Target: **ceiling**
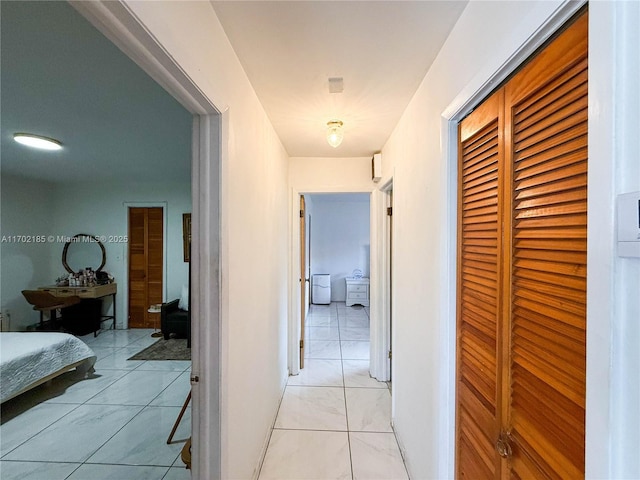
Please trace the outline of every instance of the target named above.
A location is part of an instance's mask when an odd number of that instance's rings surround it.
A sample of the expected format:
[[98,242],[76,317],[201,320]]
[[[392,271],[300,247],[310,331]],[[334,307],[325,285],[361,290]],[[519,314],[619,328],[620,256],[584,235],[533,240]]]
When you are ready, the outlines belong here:
[[[335,157],[369,156],[382,148],[468,1],[422,1],[212,1],[215,11],[276,131],[290,156]],[[344,141],[335,149],[326,142],[326,123],[334,118],[344,122]],[[343,77],[344,93],[329,93],[328,81],[329,77]]]
[[[192,115],[66,2],[15,2],[1,1],[1,10],[1,174],[10,174],[54,182],[117,181],[126,178],[131,181],[190,181]],[[52,152],[30,149],[13,141],[14,132],[27,132],[55,138],[63,142],[63,150]]]
[[[339,157],[368,156],[382,148],[465,5],[467,1],[264,1],[215,1],[211,2],[258,96],[289,155],[305,157]],[[1,172],[57,182],[131,179],[132,181],[190,180],[191,116],[186,110],[66,2],[1,2]],[[65,148],[56,153],[28,149],[12,141],[14,132],[30,132],[59,139]],[[344,121],[344,143],[335,149],[326,144],[326,123],[334,118]],[[343,77],[343,93],[329,93],[328,78]]]

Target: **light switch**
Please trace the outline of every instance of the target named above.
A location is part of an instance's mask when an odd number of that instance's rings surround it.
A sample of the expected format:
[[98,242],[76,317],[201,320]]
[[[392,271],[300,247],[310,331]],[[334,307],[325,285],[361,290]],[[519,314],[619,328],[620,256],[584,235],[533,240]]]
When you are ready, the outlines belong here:
[[640,257],[640,192],[629,193],[618,195],[617,210],[618,250],[618,256],[625,257]]

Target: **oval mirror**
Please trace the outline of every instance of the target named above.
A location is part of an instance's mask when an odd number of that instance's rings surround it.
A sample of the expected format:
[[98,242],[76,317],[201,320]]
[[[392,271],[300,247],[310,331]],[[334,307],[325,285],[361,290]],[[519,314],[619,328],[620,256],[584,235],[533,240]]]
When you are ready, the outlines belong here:
[[90,267],[96,272],[101,271],[106,262],[106,254],[105,247],[96,236],[85,234],[77,234],[72,237],[70,241],[66,242],[63,249],[62,260],[63,265],[67,272],[74,273]]

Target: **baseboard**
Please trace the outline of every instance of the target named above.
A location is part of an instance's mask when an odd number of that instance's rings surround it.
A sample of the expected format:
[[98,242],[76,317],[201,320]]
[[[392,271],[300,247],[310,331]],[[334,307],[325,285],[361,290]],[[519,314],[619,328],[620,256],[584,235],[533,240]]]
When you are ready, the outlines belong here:
[[262,447],[259,461],[256,467],[253,472],[252,479],[257,480],[260,474],[265,458],[271,437],[275,424],[282,400],[284,395],[288,380],[289,373],[288,368],[280,389],[281,390],[280,401],[279,401],[269,429]]

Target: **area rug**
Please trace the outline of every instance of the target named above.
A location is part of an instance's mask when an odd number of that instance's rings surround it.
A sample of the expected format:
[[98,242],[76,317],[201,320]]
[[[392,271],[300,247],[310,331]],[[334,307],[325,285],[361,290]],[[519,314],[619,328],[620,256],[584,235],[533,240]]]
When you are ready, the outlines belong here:
[[191,349],[187,347],[187,339],[170,338],[169,340],[165,340],[162,338],[150,346],[142,350],[128,359],[129,360],[191,360]]

